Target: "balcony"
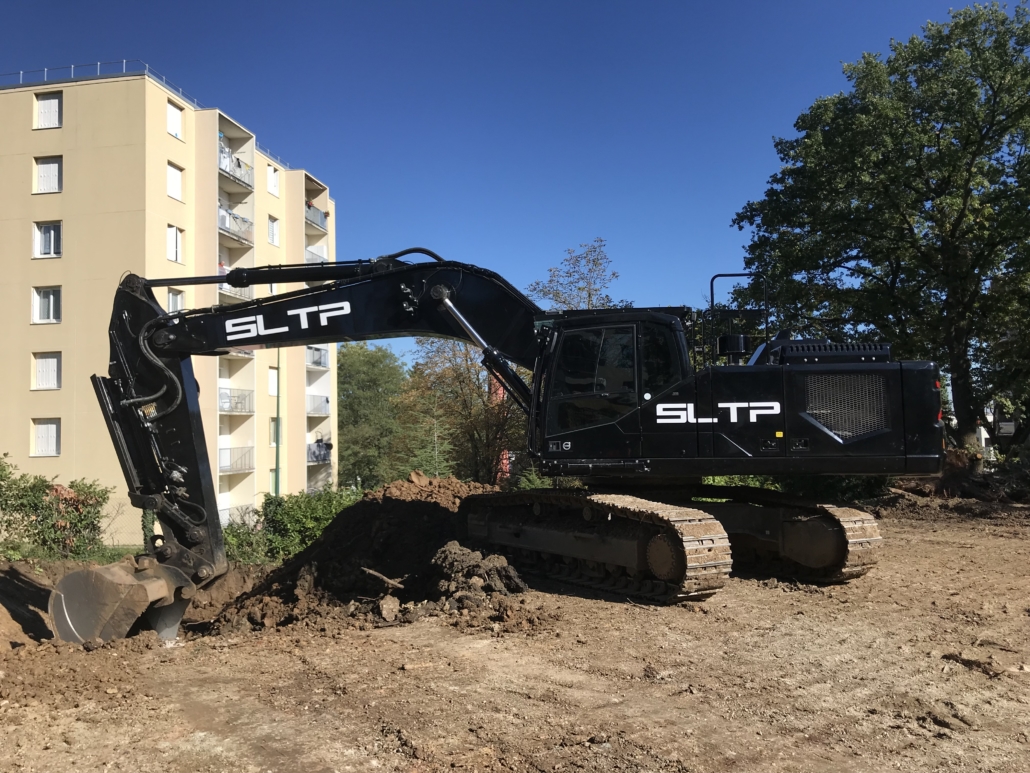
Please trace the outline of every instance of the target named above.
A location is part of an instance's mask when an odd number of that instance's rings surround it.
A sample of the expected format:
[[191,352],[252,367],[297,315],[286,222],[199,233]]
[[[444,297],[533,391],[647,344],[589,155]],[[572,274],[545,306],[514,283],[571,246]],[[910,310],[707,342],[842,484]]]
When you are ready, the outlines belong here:
[[317,439],[314,443],[307,443],[307,461],[308,465],[330,464],[332,461],[331,453],[333,446],[330,441],[331,435],[327,435],[326,437]]
[[219,142],[218,161],[219,171],[235,182],[251,191],[254,189],[254,168],[234,155],[229,147]]
[[324,254],[311,248],[305,248],[304,262],[307,264],[320,264],[329,262],[328,257]]
[[218,226],[219,232],[228,236],[236,241],[250,246],[254,245],[254,233],[253,222],[219,205],[218,212]]
[[308,416],[330,416],[330,397],[323,395],[306,395],[306,404],[307,410],[306,412]]
[[221,508],[218,510],[220,523],[224,526],[231,523],[238,524],[245,524],[253,526],[257,519],[258,514],[255,508],[251,505],[237,505],[226,508]]
[[251,390],[245,390],[220,387],[218,391],[218,405],[220,413],[239,414],[254,414],[254,392]]
[[328,220],[327,213],[310,204],[305,204],[305,217],[306,221],[320,229],[324,232],[328,232],[327,222]]
[[219,473],[224,474],[251,473],[255,468],[253,447],[236,447],[234,448],[218,448]]
[[254,296],[253,287],[236,288],[224,283],[218,285],[219,292],[234,298],[241,300],[252,300]]
[[[253,359],[256,353],[252,350],[237,348],[229,348],[227,347],[221,356],[230,358],[247,359]],[[240,288],[231,288],[229,289],[236,290]]]
[[318,347],[307,346],[306,351],[306,365],[310,368],[328,369],[330,366],[328,350]]

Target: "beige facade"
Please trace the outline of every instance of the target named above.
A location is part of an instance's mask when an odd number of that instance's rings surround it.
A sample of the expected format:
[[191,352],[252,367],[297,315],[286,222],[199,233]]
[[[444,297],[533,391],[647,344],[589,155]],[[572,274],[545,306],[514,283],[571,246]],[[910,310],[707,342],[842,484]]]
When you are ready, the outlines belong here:
[[[120,544],[140,543],[139,512],[128,505],[122,475],[88,378],[93,373],[106,374],[109,354],[107,331],[114,292],[123,273],[132,272],[153,279],[217,274],[239,266],[335,261],[334,204],[325,185],[304,170],[292,169],[259,150],[253,134],[217,109],[200,109],[146,74],[137,73],[0,88],[0,321],[0,359],[6,369],[0,385],[0,447],[22,471],[68,480],[93,478],[113,488],[108,540]],[[264,493],[275,489],[277,403],[281,426],[278,467],[280,492],[293,493],[334,483],[337,454],[317,441],[331,442],[336,421],[336,349],[323,345],[194,358],[206,436],[224,521],[260,503]],[[154,289],[165,308],[231,304],[301,288],[297,285],[238,288],[207,285]]]

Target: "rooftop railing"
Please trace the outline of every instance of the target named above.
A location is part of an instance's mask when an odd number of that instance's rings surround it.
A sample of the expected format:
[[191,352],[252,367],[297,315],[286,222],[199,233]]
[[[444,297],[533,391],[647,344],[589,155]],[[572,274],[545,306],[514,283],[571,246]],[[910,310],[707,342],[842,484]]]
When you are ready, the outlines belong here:
[[[205,105],[144,62],[137,59],[118,60],[71,65],[33,70],[23,70],[0,74],[0,87],[27,85],[56,81],[117,76],[125,74],[144,74],[161,84],[197,109],[204,109]],[[258,150],[287,169],[292,168],[290,164],[260,144],[256,143]]]
[[254,168],[235,155],[231,149],[223,143],[219,141],[218,160],[219,169],[238,182],[252,189],[254,188]]
[[245,390],[219,387],[218,392],[218,405],[220,413],[249,414],[254,413],[254,392],[251,390]]
[[253,447],[218,448],[219,472],[228,474],[250,472],[255,468]]
[[254,233],[253,222],[219,205],[218,210],[218,226],[219,230],[235,238],[248,244],[253,245],[254,241]]
[[305,217],[307,221],[312,223],[322,229],[327,231],[327,221],[328,219],[326,213],[314,206],[305,204]]

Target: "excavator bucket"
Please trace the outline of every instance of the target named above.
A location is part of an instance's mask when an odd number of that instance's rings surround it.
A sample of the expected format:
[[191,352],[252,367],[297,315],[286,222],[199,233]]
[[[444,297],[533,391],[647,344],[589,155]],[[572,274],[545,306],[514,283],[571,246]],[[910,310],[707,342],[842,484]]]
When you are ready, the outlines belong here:
[[178,617],[172,626],[167,614],[158,614],[160,629],[163,638],[173,638],[186,604],[179,604],[165,579],[147,572],[138,572],[133,565],[126,563],[84,569],[68,574],[58,583],[49,600],[49,614],[53,631],[58,638],[66,642],[79,643],[100,639],[104,642],[124,637],[152,605],[165,605],[173,613],[178,610]]

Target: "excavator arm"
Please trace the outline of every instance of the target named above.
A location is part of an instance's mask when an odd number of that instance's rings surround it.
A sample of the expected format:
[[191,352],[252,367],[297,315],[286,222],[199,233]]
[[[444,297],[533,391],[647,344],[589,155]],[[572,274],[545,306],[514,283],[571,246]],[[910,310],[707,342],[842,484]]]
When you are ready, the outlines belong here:
[[[162,530],[133,562],[79,571],[64,577],[50,597],[50,616],[58,637],[73,642],[124,637],[143,616],[164,638],[174,638],[186,606],[197,590],[227,571],[217,500],[200,412],[199,391],[190,359],[194,355],[218,355],[235,348],[251,349],[408,336],[444,337],[469,342],[483,349],[483,364],[525,411],[532,394],[511,364],[533,369],[539,346],[534,327],[537,306],[497,274],[472,265],[447,261],[427,250],[416,248],[370,261],[236,269],[223,276],[151,281],[129,274],[116,291],[109,331],[111,351],[108,377],[91,377],[128,486],[131,504],[153,512]],[[323,284],[244,303],[168,313],[156,302],[153,287],[224,283],[234,287],[302,282]],[[399,259],[414,252],[430,256],[434,262],[410,263]]]

